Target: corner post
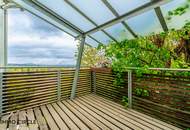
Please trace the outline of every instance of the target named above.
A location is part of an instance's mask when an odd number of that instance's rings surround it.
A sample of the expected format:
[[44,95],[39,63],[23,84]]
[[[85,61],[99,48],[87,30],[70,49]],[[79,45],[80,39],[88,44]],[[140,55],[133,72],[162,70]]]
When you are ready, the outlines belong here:
[[[5,9],[3,9],[3,5],[5,5],[4,0],[0,0],[0,67],[6,67],[7,65],[7,10]],[[2,107],[2,99],[3,101],[2,97],[3,93],[2,94],[3,86],[3,75],[4,69],[2,68],[0,68],[0,113],[1,115],[3,110]]]
[[128,102],[129,108],[132,108],[132,72],[130,69],[128,72]]
[[74,99],[76,94],[77,85],[79,73],[80,69],[81,61],[83,53],[85,41],[85,35],[82,35],[81,37],[79,50],[78,55],[76,67],[74,77],[72,88],[70,99]]

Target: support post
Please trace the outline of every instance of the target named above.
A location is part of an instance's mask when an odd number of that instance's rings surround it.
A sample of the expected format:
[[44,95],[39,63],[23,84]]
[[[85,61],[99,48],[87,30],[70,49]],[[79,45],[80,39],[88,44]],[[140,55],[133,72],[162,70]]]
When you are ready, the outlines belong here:
[[81,39],[80,44],[78,55],[76,67],[74,77],[72,88],[70,99],[74,99],[76,94],[77,85],[79,73],[80,69],[81,61],[83,53],[85,41],[85,35],[82,35]]
[[57,72],[57,98],[59,102],[61,99],[61,71],[59,69]]
[[7,10],[3,9],[4,2],[2,1],[4,0],[0,0],[0,65],[1,67],[5,67],[7,64]]
[[95,95],[96,93],[96,72],[94,70],[92,73],[93,86],[93,91]]
[[129,108],[132,108],[132,72],[130,69],[128,72],[128,102]]
[[[3,5],[5,4],[3,0],[0,0],[0,67],[5,67],[7,64],[7,10],[3,9]],[[2,94],[3,86],[3,75],[4,69],[0,68],[0,114],[2,114],[2,96],[3,92]]]

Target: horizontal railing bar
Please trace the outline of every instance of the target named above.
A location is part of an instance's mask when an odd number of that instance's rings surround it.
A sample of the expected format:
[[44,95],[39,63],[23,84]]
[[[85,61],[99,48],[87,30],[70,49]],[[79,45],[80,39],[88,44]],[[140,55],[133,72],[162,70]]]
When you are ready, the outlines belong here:
[[[150,70],[163,71],[190,71],[190,69],[184,69],[180,68],[182,69],[178,68],[147,68]],[[134,67],[129,67],[126,69],[131,70],[138,70],[142,68]]]
[[[176,68],[146,68],[150,70],[163,71],[190,71],[190,69]],[[143,69],[145,68],[137,67],[127,67],[126,70],[126,72],[132,70],[138,70]],[[97,74],[98,73],[104,72],[104,70],[97,70]],[[92,71],[96,72],[95,68],[94,70],[93,68]],[[101,67],[100,69],[102,69]],[[109,75],[109,74],[108,73],[108,75]]]
[[[75,69],[75,67],[71,67],[59,66],[1,66],[0,69],[13,68],[62,68],[67,70],[71,70]],[[86,67],[81,67],[82,71],[84,69],[90,69]]]

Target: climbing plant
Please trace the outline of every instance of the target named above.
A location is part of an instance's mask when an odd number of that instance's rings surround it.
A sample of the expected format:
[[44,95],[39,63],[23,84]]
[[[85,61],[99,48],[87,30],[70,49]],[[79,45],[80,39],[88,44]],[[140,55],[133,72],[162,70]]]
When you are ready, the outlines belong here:
[[[162,32],[162,33],[150,36],[144,37],[139,37],[135,39],[129,40],[128,39],[124,40],[119,43],[115,43],[113,42],[108,45],[101,48],[105,48],[105,56],[111,61],[111,65],[113,72],[115,75],[115,79],[113,85],[119,88],[123,88],[125,84],[125,71],[131,67],[137,67],[138,69],[134,71],[137,77],[142,77],[143,73],[156,74],[160,74],[171,75],[172,72],[164,71],[166,72],[152,71],[147,68],[190,68],[190,24],[187,22],[181,30],[176,30],[172,29],[166,33]],[[148,97],[151,93],[145,88],[136,88],[134,92],[136,96],[143,97]],[[181,75],[190,76],[190,73],[186,72],[181,72],[179,73],[174,73],[177,75]],[[122,102],[127,101],[126,97],[124,96]],[[124,105],[127,106],[127,104]]]

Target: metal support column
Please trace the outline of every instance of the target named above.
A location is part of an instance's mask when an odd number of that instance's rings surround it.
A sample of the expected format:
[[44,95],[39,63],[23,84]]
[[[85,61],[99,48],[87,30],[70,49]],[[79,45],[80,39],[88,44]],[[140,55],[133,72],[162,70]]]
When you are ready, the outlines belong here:
[[60,101],[61,97],[61,70],[58,70],[57,73],[57,100]]
[[73,83],[72,88],[71,94],[70,98],[73,99],[74,99],[76,94],[77,84],[79,74],[81,62],[82,57],[84,48],[85,40],[85,35],[82,35],[80,43],[80,45],[79,49],[77,62],[75,71]]
[[[7,65],[7,12],[4,8],[3,10],[3,5],[5,4],[3,0],[0,0],[0,67],[4,67]],[[0,69],[0,114],[2,114],[2,97],[3,81],[3,74],[4,70],[1,68]]]
[[0,0],[0,66],[3,67],[1,66],[6,66],[7,64],[7,10],[6,10],[2,8],[4,4],[3,0]]
[[128,104],[129,108],[132,108],[132,72],[130,69],[128,72]]

